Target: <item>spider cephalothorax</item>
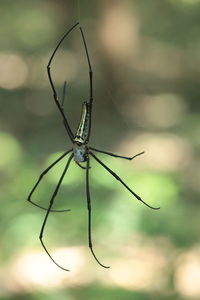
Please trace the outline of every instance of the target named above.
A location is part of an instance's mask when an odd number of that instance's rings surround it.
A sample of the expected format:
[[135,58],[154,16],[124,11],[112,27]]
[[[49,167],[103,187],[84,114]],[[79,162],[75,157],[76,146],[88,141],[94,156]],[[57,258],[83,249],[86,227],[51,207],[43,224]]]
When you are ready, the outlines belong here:
[[88,146],[87,148],[86,144],[80,144],[74,143],[73,150],[74,158],[75,162],[79,164],[86,161],[87,160],[88,152]]

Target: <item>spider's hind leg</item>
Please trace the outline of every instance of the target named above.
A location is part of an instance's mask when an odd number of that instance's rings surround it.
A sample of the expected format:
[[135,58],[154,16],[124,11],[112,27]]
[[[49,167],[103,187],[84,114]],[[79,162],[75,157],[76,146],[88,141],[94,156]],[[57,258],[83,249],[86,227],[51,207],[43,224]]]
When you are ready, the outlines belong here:
[[[51,87],[53,93],[53,97],[56,105],[63,119],[65,126],[66,129],[70,139],[73,143],[74,135],[70,127],[67,119],[64,113],[62,103],[63,105],[63,99],[61,104],[60,101],[59,103],[57,92],[52,78],[51,71],[51,64],[54,57],[57,51],[64,40],[74,29],[79,23],[78,22],[68,30],[61,39],[58,43],[53,52],[51,56],[47,65],[47,71],[48,77]],[[64,90],[63,93],[64,95]]]

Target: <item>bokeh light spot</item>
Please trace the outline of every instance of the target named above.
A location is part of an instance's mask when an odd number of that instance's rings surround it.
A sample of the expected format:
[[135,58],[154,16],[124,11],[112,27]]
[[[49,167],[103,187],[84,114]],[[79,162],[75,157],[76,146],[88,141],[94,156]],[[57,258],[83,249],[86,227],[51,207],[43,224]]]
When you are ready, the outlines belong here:
[[183,296],[195,299],[199,299],[200,297],[200,262],[199,258],[200,252],[200,247],[199,245],[180,255],[179,256],[177,260],[177,265],[175,273],[175,285],[177,289]]
[[54,36],[55,31],[55,27],[53,25],[49,16],[42,11],[38,9],[32,8],[33,9],[28,9],[22,14],[24,15],[19,14],[16,22],[16,26],[18,30],[17,33],[23,44],[29,47],[38,47],[38,45],[42,45],[46,43],[50,38],[50,36]]
[[1,65],[0,72],[0,87],[7,89],[14,89],[23,86],[27,78],[28,72],[28,68],[25,62],[19,55],[15,54],[4,53],[0,53],[0,67]]
[[154,205],[159,206],[171,206],[174,202],[178,200],[179,192],[178,185],[170,176],[162,174],[152,173],[145,173],[143,172],[142,174],[134,177],[133,184],[138,187],[137,188],[138,191],[141,191],[142,195],[141,195],[143,199],[144,199],[150,204],[152,204],[151,198],[152,200],[153,198],[153,203]]
[[128,102],[126,106],[122,108],[125,115],[129,118],[131,122],[136,123],[142,127],[149,128],[169,128],[176,125],[180,123],[184,120],[186,113],[186,104],[183,98],[176,94],[166,94],[162,93],[164,94],[160,94],[152,96],[145,96],[141,98],[136,102],[131,99],[130,103]]
[[1,145],[0,150],[0,167],[6,170],[10,165],[10,167],[16,164],[19,160],[22,154],[22,150],[20,145],[18,141],[11,135],[6,133],[2,133],[1,131],[0,136]]

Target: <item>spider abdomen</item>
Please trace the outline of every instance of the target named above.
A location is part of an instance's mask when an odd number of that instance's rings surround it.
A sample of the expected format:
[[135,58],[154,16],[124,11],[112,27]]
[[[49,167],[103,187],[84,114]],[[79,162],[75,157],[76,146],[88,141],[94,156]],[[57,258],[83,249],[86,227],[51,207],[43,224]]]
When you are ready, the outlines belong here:
[[90,103],[86,102],[83,102],[81,117],[76,133],[74,140],[75,142],[83,144],[83,143],[87,143],[89,138],[90,130],[90,126],[91,108]]

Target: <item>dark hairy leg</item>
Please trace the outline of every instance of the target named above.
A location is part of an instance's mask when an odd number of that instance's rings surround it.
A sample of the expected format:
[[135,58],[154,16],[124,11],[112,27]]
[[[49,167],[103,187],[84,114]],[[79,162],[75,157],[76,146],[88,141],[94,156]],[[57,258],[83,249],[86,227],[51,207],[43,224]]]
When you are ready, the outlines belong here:
[[46,247],[43,241],[43,235],[45,227],[49,214],[54,203],[55,198],[58,192],[63,179],[66,173],[71,161],[73,157],[73,155],[72,153],[68,160],[64,170],[55,189],[50,201],[49,206],[46,213],[41,229],[39,237],[41,243],[45,251],[50,258],[54,263],[55,264],[60,268],[66,271],[70,271],[69,270],[59,265],[52,257]]
[[[67,83],[65,80],[63,87],[62,99],[61,103],[61,107],[64,114],[65,114],[64,109],[64,103],[65,99],[66,87]],[[65,122],[67,121],[63,118],[63,123],[68,133],[68,128],[69,124]]]
[[[32,189],[28,197],[27,201],[40,208],[44,210],[46,210],[48,209],[44,207],[39,205],[31,200],[32,195],[36,189],[40,182],[44,176],[45,175],[47,174],[49,170],[53,167],[60,161],[69,153],[73,150],[71,149],[67,151],[63,154],[54,162],[46,169],[40,174],[42,175],[40,175],[38,180]],[[68,209],[66,210],[49,210],[52,212],[60,212],[71,211]]]
[[47,71],[49,80],[53,93],[53,97],[56,104],[61,114],[64,121],[65,127],[69,136],[69,137],[73,143],[74,135],[70,127],[67,119],[64,112],[63,108],[58,99],[58,96],[52,79],[51,72],[51,64],[54,57],[59,47],[63,41],[73,30],[79,23],[77,23],[69,29],[61,39],[54,50],[49,60],[47,67]]
[[138,156],[139,156],[145,153],[144,151],[137,154],[133,156],[129,157],[119,155],[109,152],[101,150],[91,147],[89,148],[97,152],[102,153],[115,157],[129,160],[132,160]]
[[86,193],[87,199],[88,217],[88,233],[89,247],[91,251],[93,256],[99,265],[105,268],[109,268],[109,266],[106,266],[101,263],[96,256],[94,252],[92,242],[91,225],[91,199],[90,195],[89,180],[89,176],[90,162],[89,155],[87,159],[86,176]]
[[156,210],[161,208],[159,207],[153,207],[148,204],[141,199],[140,196],[139,196],[129,188],[119,176],[115,173],[107,166],[98,158],[90,151],[91,152],[89,152],[94,159],[101,165],[112,175],[119,181],[120,181],[129,192],[134,195],[136,199],[137,199],[150,208]]
[[89,103],[92,104],[93,100],[93,73],[91,64],[88,51],[85,38],[82,28],[83,27],[79,27],[80,29],[83,41],[85,50],[88,63],[89,71],[90,87],[90,98]]

